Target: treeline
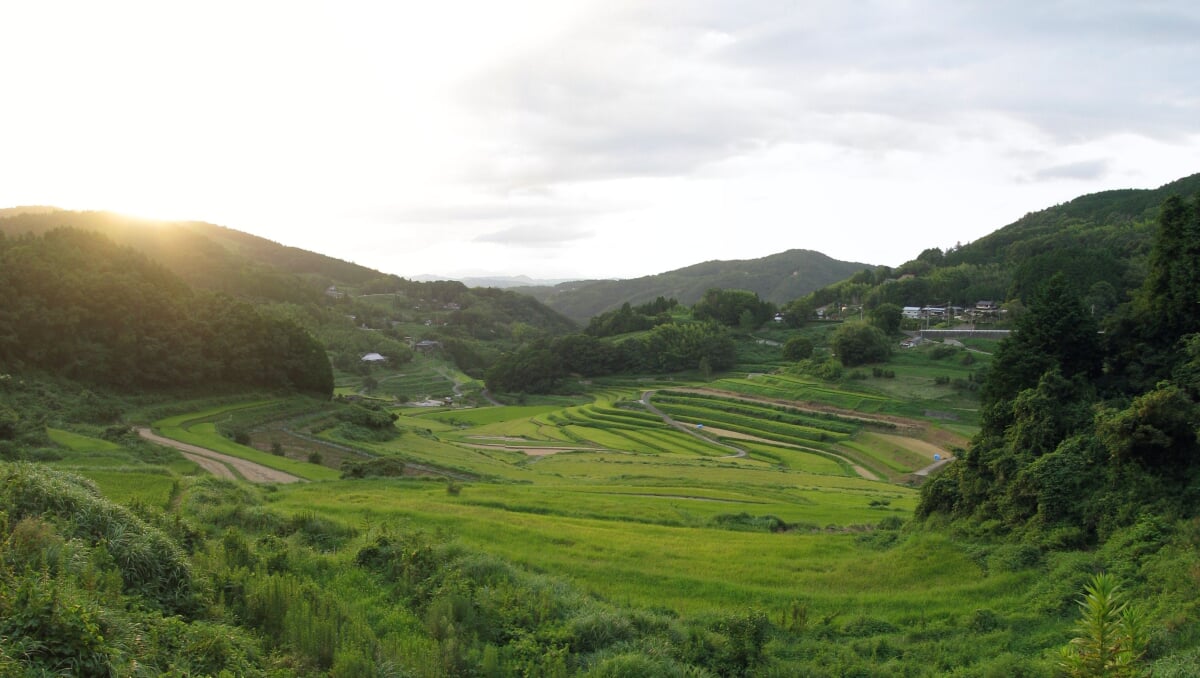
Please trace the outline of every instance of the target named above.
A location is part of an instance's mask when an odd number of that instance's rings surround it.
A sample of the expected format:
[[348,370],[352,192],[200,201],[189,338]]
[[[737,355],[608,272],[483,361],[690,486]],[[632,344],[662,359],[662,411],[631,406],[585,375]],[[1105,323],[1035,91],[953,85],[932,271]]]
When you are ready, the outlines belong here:
[[812,317],[815,309],[837,302],[873,308],[886,302],[906,307],[945,303],[969,307],[981,300],[1028,303],[1055,273],[1063,273],[1090,313],[1102,319],[1112,314],[1141,284],[1152,245],[1157,209],[1170,194],[1190,196],[1200,191],[1200,175],[1193,175],[1155,190],[1120,190],[1093,194],[1031,214],[972,243],[943,249],[930,247],[913,260],[894,268],[885,266],[865,268],[846,279],[788,303],[789,321],[800,322]]
[[1081,546],[1104,540],[1117,529],[1143,521],[1155,523],[1193,516],[1200,505],[1200,449],[1195,422],[1200,420],[1200,208],[1200,200],[1188,202],[1172,196],[1161,208],[1144,282],[1104,325],[1098,324],[1068,276],[1053,276],[1031,301],[1016,330],[995,355],[982,391],[982,430],[962,459],[924,487],[918,515],[944,514],[1052,546]]
[[670,312],[678,306],[678,301],[673,298],[669,299],[659,296],[654,301],[632,307],[627,301],[618,309],[601,313],[590,320],[584,331],[587,335],[600,338],[647,330],[672,321]]
[[15,372],[32,369],[119,389],[229,385],[292,389],[326,396],[332,392],[332,373],[322,346],[293,321],[265,315],[246,303],[213,294],[194,292],[174,274],[138,253],[97,234],[61,228],[38,236],[0,237],[0,361],[0,371]]
[[486,374],[486,387],[497,392],[548,393],[558,390],[572,373],[588,378],[615,374],[653,372],[675,372],[685,370],[722,370],[732,368],[736,361],[735,344],[726,329],[712,322],[704,323],[666,324],[655,327],[642,336],[615,342],[605,341],[586,334],[575,334],[548,341],[535,342],[500,357]]
[[790,250],[754,260],[714,260],[663,273],[634,279],[579,281],[566,282],[553,287],[525,287],[517,290],[535,297],[570,318],[582,323],[599,314],[619,308],[622,303],[643,304],[660,297],[677,299],[684,305],[695,304],[710,289],[741,289],[750,291],[772,303],[784,303],[825,285],[841,280],[863,268],[863,264],[835,260],[823,254],[807,250]]

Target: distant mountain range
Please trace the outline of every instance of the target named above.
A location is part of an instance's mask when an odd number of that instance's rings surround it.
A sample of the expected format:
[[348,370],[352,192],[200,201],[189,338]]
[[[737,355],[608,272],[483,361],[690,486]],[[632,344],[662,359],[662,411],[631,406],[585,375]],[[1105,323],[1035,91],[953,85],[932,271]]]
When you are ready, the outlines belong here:
[[469,287],[488,287],[501,288],[528,287],[550,287],[575,280],[573,279],[536,279],[525,275],[511,276],[448,276],[433,274],[419,274],[409,279],[419,282],[428,282],[448,280],[458,281]]
[[771,302],[782,304],[873,266],[868,264],[835,260],[818,252],[798,249],[750,260],[714,260],[659,274],[624,280],[593,280],[564,282],[551,287],[518,287],[513,290],[535,297],[551,308],[578,322],[584,323],[593,316],[619,307],[624,303],[638,304],[651,301],[660,296],[677,299],[681,304],[692,305],[708,290],[715,288],[748,290]]

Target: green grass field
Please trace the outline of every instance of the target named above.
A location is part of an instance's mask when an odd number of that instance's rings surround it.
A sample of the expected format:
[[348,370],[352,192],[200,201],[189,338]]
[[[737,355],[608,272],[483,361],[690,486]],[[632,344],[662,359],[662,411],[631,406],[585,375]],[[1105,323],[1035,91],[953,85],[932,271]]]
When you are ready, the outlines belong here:
[[[316,482],[276,486],[260,493],[266,506],[288,518],[318,515],[356,533],[333,558],[350,559],[372,534],[423,532],[536,572],[564,580],[596,600],[686,619],[713,619],[747,610],[763,610],[781,629],[803,609],[807,633],[841,639],[843,651],[880,666],[903,659],[909,675],[944,675],[980,647],[990,653],[1017,652],[1036,657],[1065,640],[1068,620],[1029,609],[1029,592],[1043,585],[1037,568],[989,568],[986,557],[946,535],[899,528],[912,516],[919,494],[903,480],[974,433],[972,415],[946,420],[944,412],[973,412],[973,392],[934,381],[934,376],[961,379],[979,364],[914,352],[897,354],[887,366],[896,376],[824,382],[799,373],[741,373],[710,381],[596,380],[587,396],[531,398],[524,404],[499,407],[402,407],[392,399],[397,436],[383,443],[346,440],[336,425],[313,431],[315,442],[402,460],[426,474],[420,478],[340,480],[338,470],[290,460],[233,442],[220,432],[235,426],[257,427],[273,418],[329,418],[329,405],[266,399],[201,408],[154,422],[164,435],[287,471]],[[141,501],[160,506],[187,494],[197,469],[184,461],[149,466],[119,444],[58,429],[50,436],[65,452],[60,464],[90,478],[118,502]],[[780,640],[770,651],[780,659],[804,660],[810,647]],[[651,403],[687,429],[672,426],[640,403],[645,391],[652,391]],[[754,349],[765,362],[776,347],[763,344]],[[1078,588],[1062,586],[1067,606]],[[860,477],[858,465],[881,479]]]

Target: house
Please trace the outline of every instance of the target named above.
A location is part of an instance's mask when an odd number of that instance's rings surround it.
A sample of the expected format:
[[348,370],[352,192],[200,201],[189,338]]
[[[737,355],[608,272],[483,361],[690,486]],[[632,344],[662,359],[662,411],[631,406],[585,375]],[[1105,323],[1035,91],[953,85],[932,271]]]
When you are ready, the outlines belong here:
[[921,308],[914,306],[906,306],[902,308],[902,317],[910,319],[919,319],[921,316]]
[[783,313],[776,313],[774,316],[773,320],[778,323],[783,322],[785,318]]
[[373,352],[365,355],[361,358],[361,362],[370,363],[372,364],[384,362],[388,359],[386,357],[378,353]]
[[416,343],[415,348],[420,351],[427,352],[442,348],[440,341],[427,340],[423,340]]

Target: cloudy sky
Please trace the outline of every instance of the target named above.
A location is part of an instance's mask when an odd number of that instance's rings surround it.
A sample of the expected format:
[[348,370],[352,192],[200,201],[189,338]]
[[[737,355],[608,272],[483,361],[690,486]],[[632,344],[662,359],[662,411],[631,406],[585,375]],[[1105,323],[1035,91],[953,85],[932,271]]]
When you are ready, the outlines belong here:
[[1154,187],[1200,170],[1200,6],[1193,2],[1053,2],[734,0],[465,0],[370,2],[55,2],[5,2],[0,11],[0,206],[41,204],[213,222],[402,275],[503,273],[548,277],[635,277],[712,259],[754,258],[793,248],[813,249],[844,260],[896,266],[926,249],[969,242],[1030,212],[1100,189]]

